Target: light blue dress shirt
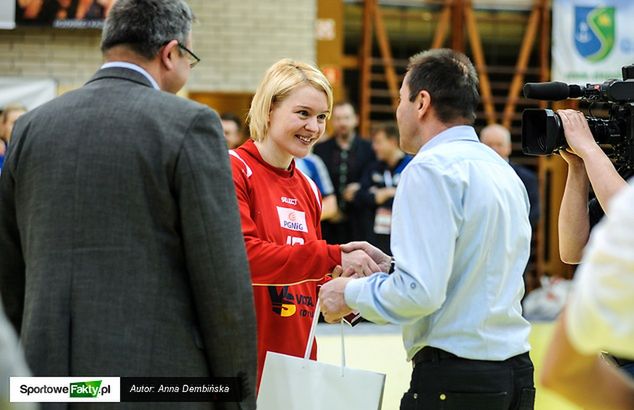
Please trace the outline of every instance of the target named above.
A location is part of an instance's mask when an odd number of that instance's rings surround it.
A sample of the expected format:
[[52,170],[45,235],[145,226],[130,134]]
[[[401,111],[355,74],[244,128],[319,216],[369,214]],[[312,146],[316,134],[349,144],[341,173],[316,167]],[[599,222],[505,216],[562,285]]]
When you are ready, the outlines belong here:
[[465,358],[479,360],[503,360],[528,351],[530,325],[521,315],[521,299],[524,293],[523,274],[529,257],[531,230],[528,218],[529,204],[527,193],[520,179],[506,161],[478,140],[475,130],[469,126],[455,126],[440,133],[423,146],[401,175],[393,207],[391,247],[396,261],[396,271],[391,275],[381,273],[348,282],[345,291],[345,302],[369,320],[378,323],[394,323],[402,325],[404,343],[408,361],[424,346],[433,346]]

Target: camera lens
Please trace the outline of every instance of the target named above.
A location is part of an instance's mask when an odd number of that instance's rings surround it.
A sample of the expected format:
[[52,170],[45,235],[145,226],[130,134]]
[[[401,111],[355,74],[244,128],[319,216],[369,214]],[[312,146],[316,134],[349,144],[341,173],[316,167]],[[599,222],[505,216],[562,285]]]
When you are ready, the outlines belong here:
[[525,154],[532,155],[548,155],[561,148],[567,146],[559,116],[550,109],[525,109],[522,115],[522,149]]

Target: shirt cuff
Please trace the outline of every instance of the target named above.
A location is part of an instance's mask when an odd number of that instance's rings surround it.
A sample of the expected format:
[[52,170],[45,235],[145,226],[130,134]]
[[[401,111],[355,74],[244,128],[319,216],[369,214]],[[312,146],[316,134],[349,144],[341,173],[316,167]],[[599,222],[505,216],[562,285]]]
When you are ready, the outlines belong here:
[[358,310],[358,306],[357,301],[360,293],[366,281],[365,277],[348,281],[344,290],[344,300],[347,306],[354,310]]

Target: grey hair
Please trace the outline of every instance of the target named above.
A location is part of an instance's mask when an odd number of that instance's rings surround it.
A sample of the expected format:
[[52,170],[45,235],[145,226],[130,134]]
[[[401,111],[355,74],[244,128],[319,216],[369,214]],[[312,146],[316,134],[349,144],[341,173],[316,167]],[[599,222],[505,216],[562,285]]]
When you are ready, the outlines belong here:
[[489,124],[483,128],[480,132],[480,136],[481,140],[486,134],[493,132],[494,133],[496,132],[503,136],[504,140],[506,144],[510,145],[512,140],[510,131],[505,127],[499,124]]
[[186,46],[194,17],[190,8],[184,0],[117,0],[109,13],[104,25],[102,33],[101,50],[105,53],[111,48],[118,45],[126,45],[139,55],[149,59],[154,58],[164,44],[174,39]]

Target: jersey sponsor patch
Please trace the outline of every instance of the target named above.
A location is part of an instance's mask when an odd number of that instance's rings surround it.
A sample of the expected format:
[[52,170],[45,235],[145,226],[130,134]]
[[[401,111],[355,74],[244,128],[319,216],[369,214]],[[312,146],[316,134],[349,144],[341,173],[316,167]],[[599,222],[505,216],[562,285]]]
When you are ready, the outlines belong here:
[[287,229],[294,231],[308,232],[306,222],[305,213],[297,210],[278,206],[277,209],[281,227]]
[[[308,317],[312,318],[314,316],[315,304],[313,298],[313,296],[294,293],[295,294],[289,292],[290,286],[284,286],[280,287],[276,286],[269,286],[268,288],[269,296],[271,301],[272,311],[276,314],[282,317],[290,317],[298,313],[300,317]],[[300,291],[296,287],[294,291]]]

